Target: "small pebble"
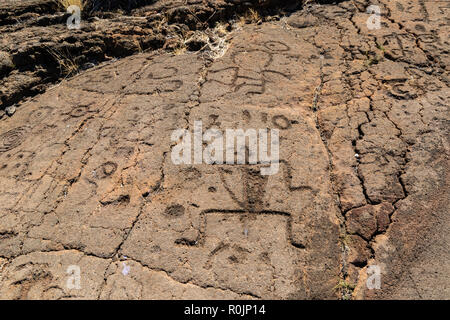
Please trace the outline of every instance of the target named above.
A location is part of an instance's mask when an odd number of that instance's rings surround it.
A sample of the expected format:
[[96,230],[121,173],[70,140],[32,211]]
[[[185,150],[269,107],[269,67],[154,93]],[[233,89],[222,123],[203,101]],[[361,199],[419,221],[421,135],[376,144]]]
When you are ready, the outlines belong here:
[[10,106],[6,108],[5,109],[6,113],[8,116],[12,116],[15,112],[16,111],[16,107],[14,106]]
[[81,68],[83,70],[85,70],[95,67],[95,64],[90,62],[83,64]]
[[126,262],[121,263],[123,264],[123,267],[122,274],[126,276],[127,275],[128,275],[130,270],[130,266],[128,266],[124,263]]

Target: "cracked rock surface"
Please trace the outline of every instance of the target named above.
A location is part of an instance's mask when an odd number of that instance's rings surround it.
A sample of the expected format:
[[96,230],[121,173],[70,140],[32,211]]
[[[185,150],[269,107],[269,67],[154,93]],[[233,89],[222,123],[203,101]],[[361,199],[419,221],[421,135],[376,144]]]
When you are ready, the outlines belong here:
[[[449,47],[448,4],[444,1],[380,1],[382,28],[370,31],[367,26],[369,0],[325,4],[310,4],[279,19],[234,25],[223,38],[220,49],[176,54],[157,49],[96,66],[18,104],[14,116],[0,118],[0,298],[11,299],[402,299],[450,299],[450,233],[448,160],[449,150]],[[171,160],[173,130],[186,129],[192,132],[196,121],[203,122],[203,129],[278,129],[280,134],[280,163],[277,175],[261,175],[262,165],[175,165]],[[11,62],[11,49],[0,52],[0,75],[24,76]],[[381,269],[381,288],[369,289],[366,283],[371,265]],[[79,283],[73,284],[73,271],[73,265],[79,269]],[[156,1],[152,8],[169,7],[168,1]],[[210,1],[214,8],[226,5],[220,1]],[[14,28],[7,21],[0,28]],[[17,7],[16,11],[23,15],[28,11]]]

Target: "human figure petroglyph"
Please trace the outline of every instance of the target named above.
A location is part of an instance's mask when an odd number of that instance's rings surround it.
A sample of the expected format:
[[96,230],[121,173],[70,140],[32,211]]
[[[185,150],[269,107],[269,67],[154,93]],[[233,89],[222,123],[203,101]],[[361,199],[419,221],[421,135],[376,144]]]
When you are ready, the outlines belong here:
[[230,56],[234,66],[227,67],[209,71],[206,81],[215,82],[231,88],[232,92],[243,92],[247,95],[258,94],[265,94],[267,83],[273,82],[272,77],[277,76],[287,80],[291,79],[291,75],[272,69],[271,66],[274,60],[274,55],[289,55],[290,47],[283,43],[278,41],[267,41],[262,44],[261,47],[244,50],[245,49],[239,49]]
[[[294,240],[292,236],[292,226],[293,220],[291,213],[284,211],[270,209],[270,205],[264,201],[266,193],[271,191],[268,187],[269,177],[261,174],[259,170],[259,165],[241,165],[232,167],[222,166],[218,170],[222,185],[236,205],[235,209],[226,209],[218,208],[204,209],[199,213],[200,225],[198,237],[195,241],[181,238],[175,240],[175,244],[189,246],[202,246],[205,242],[208,217],[211,215],[222,215],[225,217],[230,217],[237,216],[242,224],[242,232],[247,236],[250,231],[248,221],[252,221],[266,215],[283,217],[286,219],[287,241],[293,246],[297,248],[304,248],[304,244]],[[304,191],[315,193],[310,186],[292,186],[291,168],[288,162],[283,160],[281,162],[284,166],[282,178],[289,192]],[[238,194],[229,183],[230,182],[239,179],[242,185],[242,189],[240,189]],[[177,210],[184,213],[184,208]],[[165,211],[175,211],[168,208]],[[213,187],[214,193],[217,188]]]

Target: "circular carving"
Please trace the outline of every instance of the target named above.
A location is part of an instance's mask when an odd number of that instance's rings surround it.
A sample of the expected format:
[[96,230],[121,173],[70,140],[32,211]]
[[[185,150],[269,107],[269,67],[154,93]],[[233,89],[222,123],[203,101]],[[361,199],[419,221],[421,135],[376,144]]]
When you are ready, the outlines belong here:
[[52,112],[54,108],[49,106],[44,106],[31,112],[29,116],[29,123],[32,125],[38,123],[39,123],[47,117]]
[[15,148],[20,145],[23,141],[25,137],[26,132],[26,128],[24,127],[20,127],[13,129],[4,133],[4,134],[0,135],[0,152],[6,152]]
[[291,126],[291,122],[283,115],[277,115],[272,118],[272,122],[277,128],[285,130],[290,128]]
[[264,47],[272,51],[277,52],[285,52],[290,50],[290,48],[285,44],[279,41],[268,41],[264,43]]
[[75,118],[80,117],[81,117],[86,114],[89,110],[89,107],[86,105],[82,105],[72,109],[71,113],[70,111],[70,116]]
[[97,174],[98,178],[102,179],[111,176],[117,169],[117,164],[113,162],[109,161],[102,164],[102,165],[95,170]]

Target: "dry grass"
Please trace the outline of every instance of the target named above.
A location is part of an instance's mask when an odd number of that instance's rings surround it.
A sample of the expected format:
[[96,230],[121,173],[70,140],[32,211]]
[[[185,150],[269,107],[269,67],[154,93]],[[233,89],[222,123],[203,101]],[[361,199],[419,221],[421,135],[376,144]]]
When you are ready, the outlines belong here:
[[82,11],[86,4],[86,1],[84,0],[55,0],[55,2],[57,2],[59,6],[66,10],[71,6],[74,5],[79,7]]
[[70,55],[54,50],[56,49],[48,48],[47,46],[47,50],[49,53],[55,60],[58,63],[61,75],[65,76],[66,77],[71,76],[75,74],[80,70],[79,66]]
[[215,27],[214,30],[218,35],[218,36],[222,37],[226,35],[228,33],[227,26],[223,23],[217,22]]
[[184,45],[180,45],[176,47],[173,51],[174,55],[180,55],[184,54],[187,50],[186,46]]
[[227,51],[229,47],[228,38],[229,31],[227,29],[226,25],[219,23],[218,22],[213,30],[212,42],[208,40],[209,51],[208,54],[213,60],[218,59],[224,56]]
[[255,10],[254,9],[250,9],[243,15],[238,17],[237,24],[237,25],[241,27],[246,24],[257,23],[258,23],[262,22],[262,18],[259,13]]
[[262,19],[258,12],[253,9],[249,9],[249,10],[246,14],[246,20],[250,22],[251,23],[257,23],[261,21]]
[[133,37],[133,42],[136,46],[137,50],[139,53],[143,53],[144,52],[140,39],[137,37]]
[[341,279],[338,284],[334,287],[334,290],[338,290],[341,293],[342,297],[343,300],[347,300],[351,299],[352,295],[353,292],[356,286],[355,284],[352,284],[345,280],[343,280]]
[[154,30],[158,33],[160,33],[163,29],[166,25],[167,26],[169,18],[168,19],[167,13],[164,13],[161,17],[161,19],[156,22],[154,28]]

